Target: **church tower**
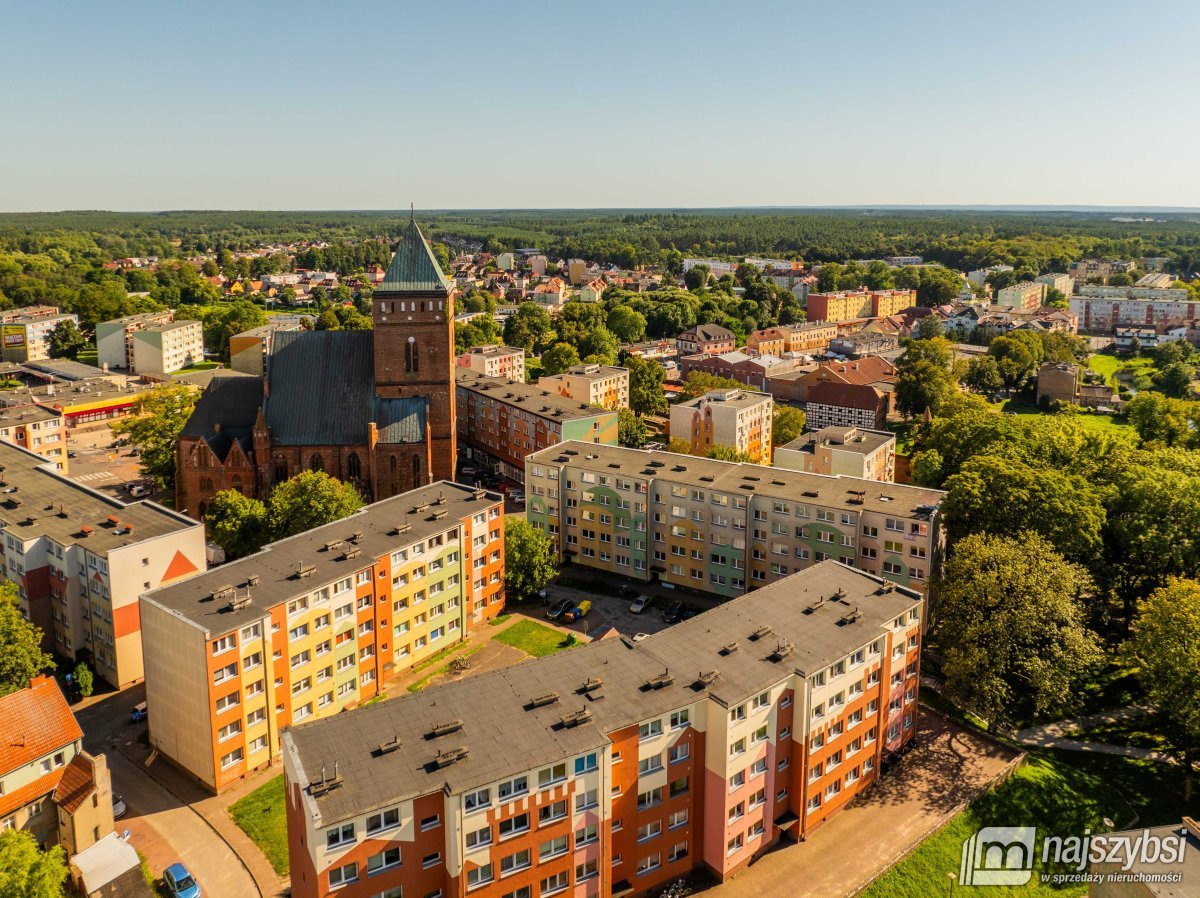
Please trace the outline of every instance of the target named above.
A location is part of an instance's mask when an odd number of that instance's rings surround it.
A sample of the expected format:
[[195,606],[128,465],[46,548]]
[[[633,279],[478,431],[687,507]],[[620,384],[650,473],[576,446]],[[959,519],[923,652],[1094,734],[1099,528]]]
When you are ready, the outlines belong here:
[[429,477],[421,480],[454,479],[456,464],[455,363],[453,325],[455,288],[443,273],[413,217],[405,228],[383,281],[376,288],[373,299],[375,396],[380,400],[417,398],[425,400],[425,429],[428,436]]

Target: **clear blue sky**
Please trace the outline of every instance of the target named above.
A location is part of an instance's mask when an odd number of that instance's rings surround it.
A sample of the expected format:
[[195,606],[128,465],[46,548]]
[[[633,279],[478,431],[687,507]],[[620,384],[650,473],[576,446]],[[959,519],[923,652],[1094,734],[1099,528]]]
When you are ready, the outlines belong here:
[[223,208],[305,209],[559,207],[880,204],[1064,204],[1200,206],[1200,121],[1195,113],[1200,5],[1192,0],[1126,2],[1066,0],[858,0],[484,3],[468,0],[165,2],[8,0],[0,20],[4,57],[0,82],[0,210]]

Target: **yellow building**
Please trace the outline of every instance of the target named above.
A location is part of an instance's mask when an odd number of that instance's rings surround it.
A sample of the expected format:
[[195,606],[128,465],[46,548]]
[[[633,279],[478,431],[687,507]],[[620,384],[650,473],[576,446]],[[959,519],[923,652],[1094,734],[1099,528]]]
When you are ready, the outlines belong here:
[[575,365],[561,374],[539,378],[538,386],[578,402],[611,410],[629,407],[629,372],[627,368],[595,364]]

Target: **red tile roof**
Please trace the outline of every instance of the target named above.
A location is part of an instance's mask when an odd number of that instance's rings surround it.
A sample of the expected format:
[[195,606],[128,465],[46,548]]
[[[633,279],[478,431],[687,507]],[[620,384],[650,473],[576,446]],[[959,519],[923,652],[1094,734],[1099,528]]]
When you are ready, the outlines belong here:
[[82,738],[82,733],[55,679],[46,677],[37,679],[30,687],[0,698],[0,719],[3,723],[3,734],[0,738],[0,773],[11,772]]
[[826,381],[813,386],[808,390],[807,403],[877,411],[884,395],[870,385],[841,383]]
[[68,765],[61,771],[62,775],[53,797],[55,803],[69,814],[73,814],[93,792],[96,786],[92,762],[81,753],[76,755]]
[[14,791],[7,793],[0,797],[0,816],[6,816],[40,798],[47,796],[55,790],[66,768],[59,768]]

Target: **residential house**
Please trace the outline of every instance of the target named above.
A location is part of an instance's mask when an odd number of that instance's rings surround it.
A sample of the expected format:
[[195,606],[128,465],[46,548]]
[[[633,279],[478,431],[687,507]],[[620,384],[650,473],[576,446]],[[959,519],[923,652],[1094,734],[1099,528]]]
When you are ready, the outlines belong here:
[[676,336],[676,344],[678,355],[683,356],[701,353],[716,354],[733,350],[736,346],[736,338],[733,332],[723,326],[712,324],[700,324],[688,329]]
[[808,388],[805,409],[808,427],[819,429],[831,426],[853,427],[876,430],[885,429],[891,394],[875,385],[858,383],[841,383],[833,381],[822,381]]

